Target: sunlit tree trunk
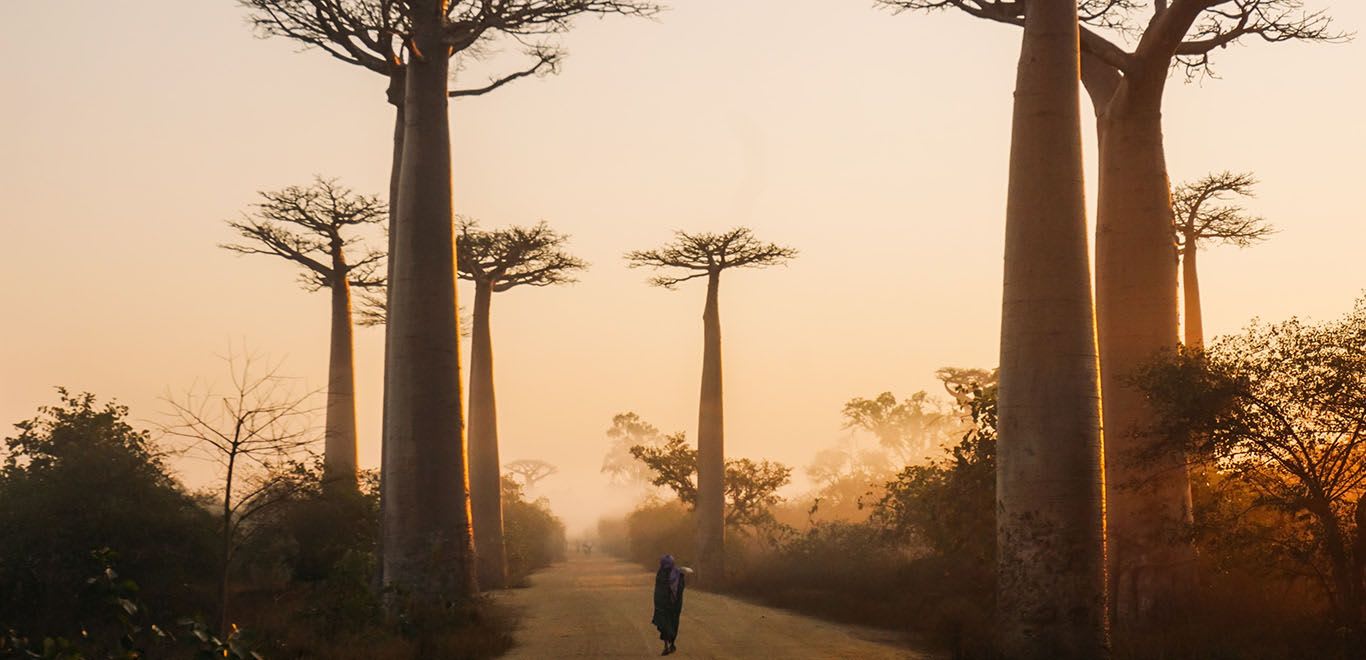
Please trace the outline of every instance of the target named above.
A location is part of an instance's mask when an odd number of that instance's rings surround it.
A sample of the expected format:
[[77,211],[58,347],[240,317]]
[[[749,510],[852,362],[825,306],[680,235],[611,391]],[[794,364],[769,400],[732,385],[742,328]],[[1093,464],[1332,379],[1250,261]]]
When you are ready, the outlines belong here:
[[476,594],[464,441],[456,302],[449,121],[447,109],[448,51],[442,36],[444,3],[437,0],[410,0],[413,52],[407,64],[403,144],[396,216],[392,224],[393,244],[388,316],[388,352],[385,377],[388,407],[385,423],[382,519],[384,585],[398,590],[399,602],[410,599],[425,605]]
[[1096,247],[1096,301],[1105,437],[1106,494],[1109,571],[1114,622],[1119,632],[1143,628],[1184,601],[1180,594],[1193,577],[1193,552],[1186,529],[1190,515],[1190,486],[1186,457],[1180,445],[1151,433],[1153,412],[1129,379],[1143,364],[1176,347],[1178,340],[1177,254],[1173,232],[1173,217],[1162,135],[1161,100],[1166,68],[1157,71],[1128,74],[1099,116],[1100,168]]
[[707,293],[704,314],[704,350],[699,412],[698,441],[698,482],[697,515],[698,555],[701,579],[713,585],[725,580],[724,532],[724,432],[721,342],[718,296],[720,272],[713,272],[708,275]]
[[[324,486],[331,492],[356,491],[357,449],[352,311],[349,281],[344,277],[335,277],[330,286],[331,298],[331,327],[329,373],[325,427]],[[345,272],[345,264],[334,263],[334,272]],[[334,250],[334,262],[339,262],[340,250]]]
[[502,588],[506,581],[506,554],[503,537],[500,468],[490,323],[489,318],[493,287],[488,282],[476,282],[470,362],[469,411],[469,466],[475,547],[477,553],[480,585],[485,589]]
[[1028,4],[1015,96],[1006,235],[999,406],[1000,441],[997,477],[998,621],[1002,658],[1100,658],[1106,656],[1103,503],[1098,377],[1087,241],[1080,130],[1077,8],[1073,0],[1033,0]]
[[[398,194],[405,126],[405,117],[403,101],[406,94],[405,77],[400,73],[391,74],[386,94],[387,99],[395,109],[395,117],[388,203],[389,214],[387,230],[388,248],[387,246],[385,305],[386,321],[384,327],[384,362],[387,371],[391,352],[390,347],[392,334],[389,330],[387,315],[392,306],[389,294],[392,288],[386,285],[394,280],[393,262],[396,219],[398,215]],[[384,534],[382,530],[377,536],[376,558],[377,566],[372,578],[372,585],[378,593],[383,583]],[[381,429],[387,429],[389,416],[389,389],[386,378],[382,388],[382,410]],[[383,492],[382,479],[387,470],[387,452],[381,449],[381,492]]]
[[1197,265],[1197,239],[1193,236],[1185,236],[1182,254],[1182,284],[1184,308],[1184,328],[1185,346],[1192,348],[1204,348],[1204,339],[1200,293]]

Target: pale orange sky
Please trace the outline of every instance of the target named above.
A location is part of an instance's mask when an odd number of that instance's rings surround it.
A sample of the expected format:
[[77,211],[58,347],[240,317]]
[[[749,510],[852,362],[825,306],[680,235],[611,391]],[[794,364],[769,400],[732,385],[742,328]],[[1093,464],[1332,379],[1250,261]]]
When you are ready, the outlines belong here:
[[[663,243],[673,229],[723,229],[740,223],[803,252],[788,268],[727,274],[722,285],[728,452],[802,466],[840,434],[840,405],[851,396],[932,388],[938,366],[996,364],[1006,159],[1018,31],[954,14],[892,16],[863,0],[679,0],[657,20],[587,20],[562,40],[570,55],[560,76],[518,82],[489,96],[453,105],[456,209],[490,226],[546,220],[572,237],[572,249],[593,264],[576,286],[501,293],[494,301],[494,329],[503,458],[545,458],[563,470],[540,490],[575,528],[629,504],[607,490],[597,472],[612,414],[631,409],[666,430],[694,432],[701,346],[702,288],[652,289],[619,258],[624,251]],[[325,385],[328,298],[298,289],[288,264],[238,257],[214,247],[231,237],[223,222],[247,207],[256,191],[305,182],[317,172],[373,194],[386,191],[392,119],[381,78],[279,40],[257,40],[231,0],[139,0],[86,4],[0,2],[3,107],[0,119],[0,238],[10,252],[1,263],[0,424],[20,421],[55,399],[56,384],[122,400],[139,418],[157,419],[157,396],[222,374],[215,356],[235,341],[286,360],[285,372]],[[1207,333],[1234,331],[1252,317],[1338,316],[1366,286],[1360,195],[1366,139],[1366,43],[1338,45],[1248,44],[1216,53],[1219,79],[1171,86],[1166,108],[1169,163],[1177,181],[1224,168],[1255,171],[1263,182],[1253,207],[1282,229],[1269,243],[1246,250],[1219,248],[1201,257]],[[356,334],[362,464],[378,464],[382,332],[364,328]],[[1344,30],[1366,27],[1366,8],[1357,2],[1306,1],[1330,9]],[[1094,139],[1087,125],[1089,174],[1094,186]]]

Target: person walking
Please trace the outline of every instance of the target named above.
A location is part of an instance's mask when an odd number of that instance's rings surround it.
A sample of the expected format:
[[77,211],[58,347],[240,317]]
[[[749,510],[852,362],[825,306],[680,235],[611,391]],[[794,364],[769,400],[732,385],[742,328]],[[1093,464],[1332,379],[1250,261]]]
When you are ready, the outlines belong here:
[[666,554],[661,558],[655,581],[654,596],[654,611],[652,622],[660,632],[660,638],[665,643],[661,655],[669,655],[677,650],[675,644],[678,633],[686,581],[685,574],[693,572],[685,567],[678,567],[672,555]]

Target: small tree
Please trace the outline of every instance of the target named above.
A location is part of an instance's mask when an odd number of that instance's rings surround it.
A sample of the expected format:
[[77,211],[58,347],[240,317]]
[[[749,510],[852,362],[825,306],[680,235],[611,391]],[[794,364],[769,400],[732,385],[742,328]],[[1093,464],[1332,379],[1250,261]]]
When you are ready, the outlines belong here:
[[479,579],[484,588],[501,588],[506,582],[507,568],[502,529],[501,483],[490,315],[492,295],[523,286],[542,287],[573,282],[573,272],[586,268],[587,264],[564,251],[568,237],[551,229],[544,223],[529,227],[512,227],[489,231],[480,230],[472,220],[460,219],[457,246],[457,265],[460,278],[474,283],[475,290],[470,361],[469,412],[469,478],[476,551],[480,568]]
[[170,408],[169,419],[160,429],[167,437],[179,439],[190,453],[219,464],[223,470],[218,490],[220,539],[218,598],[219,632],[225,636],[230,631],[229,604],[229,579],[236,553],[248,539],[249,523],[308,483],[288,478],[316,438],[310,422],[314,411],[305,406],[313,394],[295,394],[290,382],[279,374],[279,362],[259,368],[253,356],[229,354],[226,359],[231,385],[221,396],[209,390],[189,391],[179,398],[164,397]]
[[[792,469],[777,462],[764,460],[756,462],[749,459],[728,459],[725,468],[725,500],[727,505],[724,525],[736,529],[747,527],[761,533],[774,523],[770,508],[782,500],[775,492],[790,481]],[[668,435],[662,446],[635,446],[631,448],[632,455],[653,472],[653,485],[670,488],[689,509],[696,509],[699,501],[699,491],[694,479],[698,471],[698,452],[687,445],[684,433]]]
[[1254,197],[1255,177],[1250,173],[1236,173],[1224,171],[1176,187],[1172,195],[1176,239],[1181,252],[1185,321],[1185,345],[1198,349],[1204,342],[1200,291],[1197,267],[1197,253],[1200,248],[1212,244],[1231,244],[1242,248],[1264,240],[1277,230],[1264,219],[1251,214],[1230,199]]
[[707,281],[706,303],[704,309],[704,346],[698,429],[698,479],[699,483],[698,522],[698,558],[704,573],[718,580],[725,580],[724,554],[724,480],[725,464],[721,345],[718,296],[719,280],[722,271],[738,268],[758,268],[785,264],[797,255],[796,249],[759,241],[748,228],[739,227],[720,234],[676,232],[674,241],[660,248],[629,252],[626,256],[630,268],[645,267],[665,271],[650,280],[653,285],[673,290],[681,282],[705,277]]
[[1278,528],[1268,542],[1307,565],[1307,574],[1318,578],[1330,604],[1335,625],[1346,630],[1359,649],[1363,630],[1363,603],[1366,599],[1366,499],[1366,337],[1366,300],[1361,299],[1352,313],[1337,321],[1313,324],[1294,319],[1277,324],[1254,323],[1241,334],[1220,339],[1205,352],[1189,349],[1145,367],[1134,381],[1150,398],[1159,414],[1156,431],[1193,456],[1209,461],[1222,476],[1255,492],[1247,517],[1262,509],[1288,514],[1295,523]]
[[645,446],[656,446],[664,442],[664,436],[657,427],[645,421],[635,412],[626,412],[615,415],[606,434],[610,441],[609,449],[604,456],[600,472],[608,475],[612,483],[620,485],[637,484],[649,484],[652,478],[652,473],[648,467],[635,459],[631,452],[631,448],[638,445]]
[[895,453],[903,465],[925,460],[945,438],[945,431],[952,416],[939,408],[926,392],[920,391],[901,401],[889,392],[883,392],[873,399],[855,398],[848,401],[842,411],[846,429],[858,429],[872,434],[883,447]]
[[368,226],[380,225],[386,221],[385,205],[376,197],[356,194],[331,179],[316,178],[310,186],[292,186],[278,191],[262,192],[252,214],[228,223],[246,242],[221,245],[225,249],[242,254],[263,254],[288,260],[303,270],[300,280],[309,291],[325,289],[331,293],[330,353],[326,411],[324,481],[328,487],[356,490],[357,444],[351,287],[368,288],[380,287],[385,283],[380,271],[385,252],[363,247],[363,239],[354,232]]
[[505,464],[504,469],[522,479],[521,488],[529,492],[536,484],[545,479],[558,473],[558,467],[543,460],[531,459],[521,459]]

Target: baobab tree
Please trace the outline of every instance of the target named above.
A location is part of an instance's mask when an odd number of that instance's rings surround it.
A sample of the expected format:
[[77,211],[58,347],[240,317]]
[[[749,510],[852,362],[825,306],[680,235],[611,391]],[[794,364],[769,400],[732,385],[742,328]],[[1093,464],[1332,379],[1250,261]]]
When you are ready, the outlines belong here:
[[1079,104],[1077,7],[1072,0],[1032,0],[1027,3],[1015,94],[1006,217],[999,396],[997,490],[998,623],[1002,657],[1087,659],[1107,656],[1099,383],[1087,246]]
[[740,227],[719,234],[676,232],[673,242],[657,249],[628,252],[625,256],[629,266],[661,269],[666,272],[651,279],[651,284],[669,289],[689,280],[706,278],[707,286],[704,310],[704,347],[698,424],[697,495],[698,554],[702,579],[718,583],[725,579],[724,549],[725,509],[724,491],[725,465],[721,341],[719,313],[719,283],[722,272],[737,268],[759,268],[785,264],[797,255],[796,249],[759,241],[749,228]]
[[1202,349],[1204,342],[1200,293],[1197,265],[1197,251],[1210,244],[1231,244],[1242,248],[1264,240],[1277,230],[1264,219],[1249,213],[1241,206],[1230,201],[1233,197],[1253,197],[1257,180],[1252,173],[1235,173],[1226,171],[1208,175],[1194,182],[1182,184],[1174,189],[1172,202],[1175,216],[1176,239],[1181,251],[1185,346]]
[[528,491],[538,483],[546,478],[558,473],[558,467],[545,461],[536,459],[521,459],[507,463],[504,467],[505,470],[521,479],[523,489]]
[[[478,589],[474,567],[460,387],[450,149],[448,99],[490,92],[513,80],[547,70],[559,61],[559,50],[543,39],[567,30],[574,18],[585,15],[651,15],[658,8],[646,0],[520,0],[514,3],[453,0],[242,0],[259,31],[310,45],[339,60],[386,76],[388,100],[396,109],[390,203],[391,214],[385,358],[384,433],[380,570],[383,583],[402,597],[389,600],[391,609],[411,604],[427,610],[453,598],[471,597]],[[528,44],[535,64],[472,90],[450,89],[450,58],[484,52],[500,37]]]
[[220,246],[239,254],[260,254],[285,259],[302,269],[300,281],[308,291],[329,290],[331,298],[330,351],[325,430],[324,488],[356,490],[357,444],[353,346],[352,289],[380,287],[385,282],[379,273],[385,252],[363,247],[363,238],[355,232],[386,221],[385,204],[376,197],[360,195],[330,179],[316,178],[312,184],[259,193],[261,199],[250,214],[227,223],[244,241]]
[[[1155,354],[1174,349],[1178,342],[1177,260],[1171,234],[1173,215],[1162,130],[1162,102],[1170,71],[1182,71],[1189,80],[1209,74],[1212,52],[1240,42],[1333,41],[1341,39],[1324,13],[1305,10],[1303,0],[1080,0],[1081,77],[1095,110],[1099,139],[1099,164],[1095,299],[1104,406],[1107,529],[1112,603],[1120,630],[1147,625],[1154,615],[1180,605],[1193,576],[1193,550],[1183,529],[1190,517],[1188,463],[1178,447],[1150,433],[1153,413],[1142,395],[1128,378]],[[1014,0],[878,0],[894,10],[957,9],[978,18],[1016,25],[1023,24],[1025,3]],[[1118,37],[1137,34],[1137,42],[1131,49],[1105,32]]]
[[568,254],[564,249],[568,237],[551,229],[543,222],[528,228],[515,226],[491,231],[480,230],[474,221],[460,219],[457,246],[457,267],[460,278],[474,283],[475,289],[470,360],[469,419],[469,475],[475,546],[478,560],[480,584],[486,588],[501,588],[506,581],[507,570],[503,534],[500,467],[490,319],[492,295],[523,286],[542,287],[573,282],[573,273],[586,267],[586,263]]

